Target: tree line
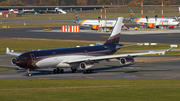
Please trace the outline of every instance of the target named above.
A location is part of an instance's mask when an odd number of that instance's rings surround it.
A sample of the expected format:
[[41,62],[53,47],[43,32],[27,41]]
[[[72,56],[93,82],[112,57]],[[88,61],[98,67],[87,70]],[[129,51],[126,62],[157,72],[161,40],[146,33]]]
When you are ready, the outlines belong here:
[[[0,6],[57,6],[59,1],[59,5],[62,6],[78,6],[95,5],[122,5],[135,6],[133,7],[137,6],[141,6],[140,5],[141,0],[0,0]],[[143,4],[146,5],[161,5],[162,1],[162,0],[143,0]],[[180,5],[180,4],[179,0],[163,0],[164,1],[164,5]]]

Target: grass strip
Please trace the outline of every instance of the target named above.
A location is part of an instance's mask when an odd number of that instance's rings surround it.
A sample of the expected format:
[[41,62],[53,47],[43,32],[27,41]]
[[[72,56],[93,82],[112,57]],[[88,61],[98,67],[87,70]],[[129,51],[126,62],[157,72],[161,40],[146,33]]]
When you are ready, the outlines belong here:
[[[15,50],[17,52],[24,52],[33,50],[44,49],[62,48],[68,47],[85,46],[89,45],[90,44],[94,44],[98,42],[101,43],[105,43],[101,41],[86,41],[70,40],[66,40],[48,39],[40,39],[22,38],[1,38],[0,41],[0,51],[1,53],[5,53],[5,51],[6,47],[10,47],[8,48]],[[154,46],[152,45],[145,46],[145,45],[140,46],[136,46],[126,47],[119,50],[122,51],[129,51],[126,53],[131,53],[131,50],[150,50],[163,49],[165,50],[169,48],[170,46],[170,44],[159,44]],[[179,52],[177,51],[172,51],[167,54],[179,54]],[[119,42],[125,45],[130,44],[135,44],[133,43],[123,42]],[[117,55],[119,53],[118,51]]]
[[13,69],[4,68],[0,68],[0,72],[3,71],[9,71]]
[[160,101],[158,100],[168,101],[170,100],[175,101],[179,100],[180,96],[180,81],[178,80],[0,80],[0,96],[1,100],[13,100],[22,101],[26,100],[30,101],[39,100],[43,100],[47,101],[51,100],[72,101],[80,101],[84,100],[89,101],[95,100],[96,101],[107,101],[111,100],[116,101],[120,101],[118,100],[125,101],[129,100],[132,101]]
[[45,27],[59,27],[59,29],[62,25],[77,26],[77,24],[68,22],[34,22],[32,23],[26,23],[26,26],[24,26],[24,23],[4,23],[1,25],[0,26],[1,29],[3,26],[10,26],[10,28],[30,28]]
[[[0,17],[1,20],[30,20],[37,19],[35,20],[41,19],[45,20],[52,19],[74,19],[74,12],[72,11],[73,12],[69,12],[66,14],[53,14],[49,13],[45,14],[40,14],[22,15],[22,17],[10,17],[8,18],[1,16]],[[113,18],[122,17],[129,18],[129,12],[128,7],[123,7],[123,6],[121,7],[111,8],[107,8],[107,19],[109,18]],[[96,9],[98,10],[88,10],[78,11],[78,13],[82,19],[98,19],[101,13],[100,14],[100,9]],[[153,6],[152,7],[148,6],[143,8],[143,14],[146,16],[151,17],[155,17],[155,15],[158,15],[158,17],[161,17],[162,12],[161,11],[162,8],[161,7]],[[179,16],[179,12],[177,7],[164,6],[164,10],[163,16],[166,17],[172,17]],[[135,14],[136,17],[141,17],[141,12],[140,14],[141,8],[142,7],[131,7],[131,8]],[[104,16],[104,9],[103,11],[103,18]]]

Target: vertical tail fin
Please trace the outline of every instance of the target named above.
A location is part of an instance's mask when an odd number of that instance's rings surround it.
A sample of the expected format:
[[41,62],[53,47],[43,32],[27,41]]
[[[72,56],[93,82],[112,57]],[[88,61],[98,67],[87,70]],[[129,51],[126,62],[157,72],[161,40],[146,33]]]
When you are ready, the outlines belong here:
[[129,15],[131,19],[136,19],[136,17],[133,12],[132,9],[129,8]]
[[119,41],[121,30],[123,19],[123,17],[118,17],[118,18],[112,32],[110,35],[110,36],[106,42],[103,44],[107,46],[113,43],[114,43],[118,44],[119,42]]
[[75,9],[74,11],[74,16],[76,21],[82,20],[81,19],[79,15]]

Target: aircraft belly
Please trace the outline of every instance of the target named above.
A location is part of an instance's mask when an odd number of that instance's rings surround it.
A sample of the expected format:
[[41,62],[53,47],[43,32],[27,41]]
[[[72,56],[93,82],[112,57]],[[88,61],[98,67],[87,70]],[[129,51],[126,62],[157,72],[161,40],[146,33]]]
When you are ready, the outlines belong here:
[[69,63],[71,64],[65,62],[68,62],[70,60],[77,60],[88,56],[84,55],[73,55],[71,56],[65,56],[62,61],[57,64],[56,67],[63,68],[77,67],[79,66],[79,63]]
[[60,63],[55,67],[61,68],[65,68],[78,67],[79,65],[79,63],[67,64],[69,63]]
[[45,68],[56,67],[62,60],[62,58],[54,57],[50,58],[43,59],[37,62],[36,65],[40,68]]

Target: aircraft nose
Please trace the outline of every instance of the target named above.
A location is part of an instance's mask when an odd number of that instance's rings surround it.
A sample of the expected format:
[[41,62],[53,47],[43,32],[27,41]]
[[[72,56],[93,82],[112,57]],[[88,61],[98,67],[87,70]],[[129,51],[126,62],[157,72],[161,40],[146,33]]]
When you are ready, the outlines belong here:
[[16,66],[17,64],[19,66],[21,62],[18,60],[16,60],[15,64],[16,62]]
[[25,62],[21,61],[22,60],[17,60],[16,63],[16,65],[22,68],[26,67],[25,66]]

